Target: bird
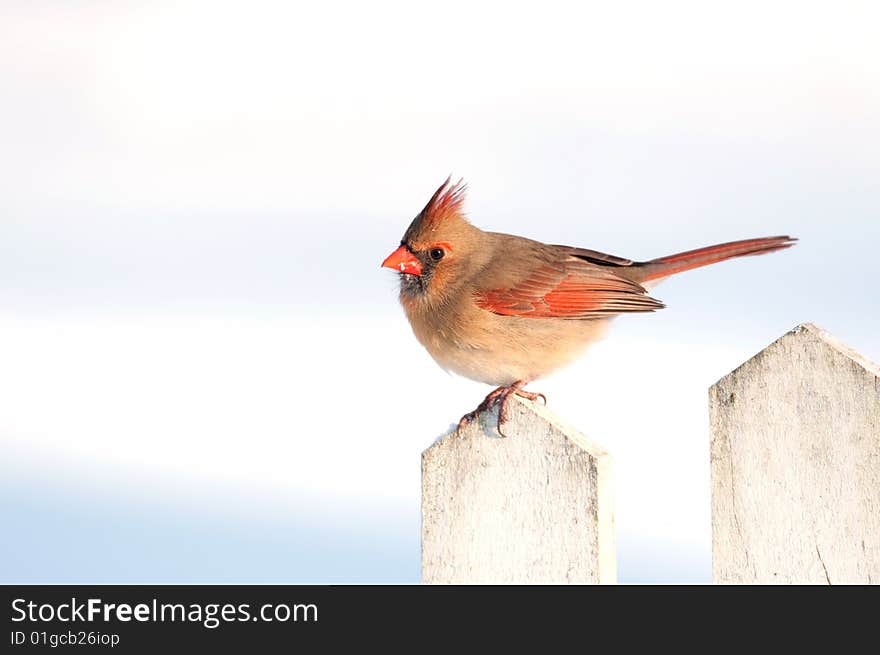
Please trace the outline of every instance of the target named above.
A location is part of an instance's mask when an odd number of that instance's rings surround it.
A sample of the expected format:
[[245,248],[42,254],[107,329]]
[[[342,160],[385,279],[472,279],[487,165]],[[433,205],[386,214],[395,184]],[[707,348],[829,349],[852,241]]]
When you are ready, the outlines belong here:
[[548,244],[515,235],[481,230],[468,220],[463,210],[467,187],[462,179],[453,184],[450,177],[437,189],[406,230],[397,248],[380,264],[399,274],[399,299],[417,340],[443,369],[495,387],[475,409],[460,418],[459,430],[486,410],[498,406],[497,431],[504,437],[503,425],[508,419],[508,401],[514,396],[546,402],[544,394],[527,391],[525,387],[575,360],[586,348],[604,336],[612,319],[621,314],[655,312],[665,305],[648,294],[648,290],[669,276],[737,257],[763,254],[791,247],[798,239],[788,236],[763,237],[723,243],[645,261],[636,261],[585,248]]

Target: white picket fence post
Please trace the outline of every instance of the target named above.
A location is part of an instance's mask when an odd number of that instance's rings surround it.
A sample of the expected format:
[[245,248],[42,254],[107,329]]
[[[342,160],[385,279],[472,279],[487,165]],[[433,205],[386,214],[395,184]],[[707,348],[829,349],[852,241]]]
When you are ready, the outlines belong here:
[[710,388],[713,580],[718,583],[880,583],[880,368],[814,325],[804,324],[789,332]]
[[422,453],[422,581],[429,583],[614,583],[616,578],[610,456],[601,447],[562,423],[542,406],[516,398],[509,403],[510,417],[504,427],[506,439],[496,432],[497,411],[487,412],[460,431],[452,431]]

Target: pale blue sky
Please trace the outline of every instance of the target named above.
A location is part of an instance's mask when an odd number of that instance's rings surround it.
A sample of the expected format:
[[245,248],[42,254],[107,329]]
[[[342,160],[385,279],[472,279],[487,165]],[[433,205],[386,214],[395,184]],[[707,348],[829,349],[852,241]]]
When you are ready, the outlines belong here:
[[[654,291],[669,307],[656,315],[622,317],[605,340],[576,365],[534,386],[550,396],[550,408],[609,448],[616,459],[619,574],[623,581],[709,580],[707,386],[799,322],[814,321],[873,359],[880,359],[877,246],[880,235],[880,56],[875,3],[743,2],[721,9],[717,3],[446,3],[442,12],[407,3],[296,3],[4,2],[0,26],[0,302],[0,415],[4,540],[0,581],[418,581],[418,454],[488,390],[440,371],[414,340],[396,301],[394,275],[378,267],[432,191],[450,172],[470,182],[467,212],[479,226],[641,259],[738,238],[789,233],[802,239],[793,250],[686,274]],[[419,385],[400,385],[401,367]]]

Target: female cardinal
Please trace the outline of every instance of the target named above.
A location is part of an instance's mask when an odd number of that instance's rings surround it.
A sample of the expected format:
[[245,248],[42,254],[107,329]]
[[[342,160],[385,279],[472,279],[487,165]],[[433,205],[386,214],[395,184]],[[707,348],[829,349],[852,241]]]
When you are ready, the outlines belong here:
[[416,337],[441,367],[477,381],[497,386],[474,411],[462,416],[460,427],[497,402],[499,406],[498,430],[501,435],[509,397],[513,394],[533,400],[544,395],[527,392],[522,387],[572,361],[586,347],[601,337],[613,316],[624,313],[653,311],[665,305],[647,294],[646,288],[673,274],[740,256],[761,254],[793,246],[794,238],[782,236],[728,242],[640,263],[589,249],[547,244],[512,235],[484,231],[470,224],[462,214],[465,185],[445,180],[406,231],[398,248],[381,264],[400,273],[400,299]]

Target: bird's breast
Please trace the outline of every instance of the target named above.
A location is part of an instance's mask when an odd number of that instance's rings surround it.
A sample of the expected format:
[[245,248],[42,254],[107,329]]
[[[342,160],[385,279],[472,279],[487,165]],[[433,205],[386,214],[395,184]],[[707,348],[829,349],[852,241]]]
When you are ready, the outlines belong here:
[[603,335],[609,319],[575,320],[502,316],[477,307],[470,296],[463,302],[448,302],[434,306],[402,297],[403,305],[416,338],[442,368],[473,380],[497,386],[508,385],[521,380],[531,381],[545,376],[575,359],[585,348]]

